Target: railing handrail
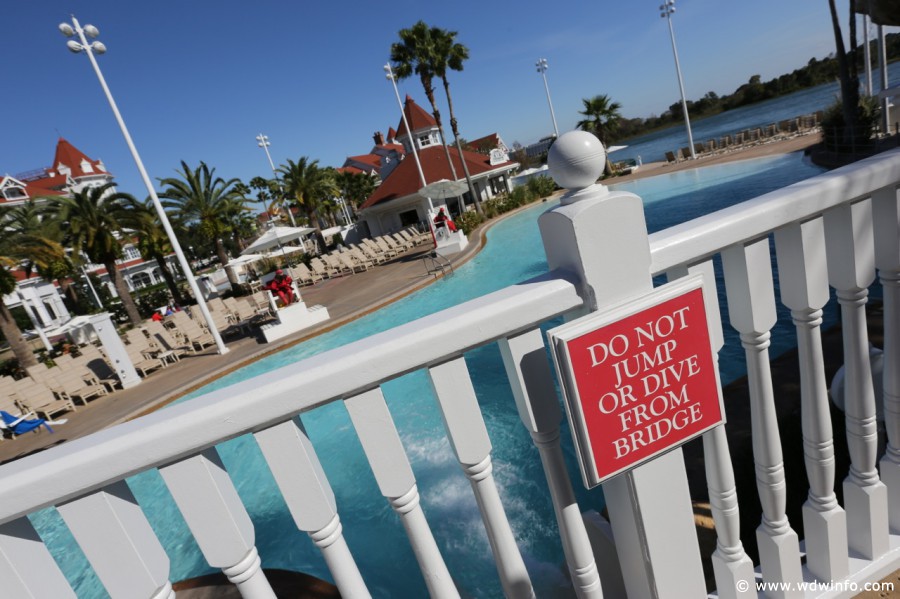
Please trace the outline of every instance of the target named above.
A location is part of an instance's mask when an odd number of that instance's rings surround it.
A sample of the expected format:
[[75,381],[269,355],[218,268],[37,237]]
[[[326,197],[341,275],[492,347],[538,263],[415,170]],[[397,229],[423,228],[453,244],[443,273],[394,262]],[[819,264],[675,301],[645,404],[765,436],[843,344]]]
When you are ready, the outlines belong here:
[[735,205],[694,219],[650,235],[652,275],[657,276],[676,266],[699,262],[709,258],[730,246],[760,238],[784,226],[813,218],[836,206],[868,197],[875,191],[897,183],[900,179],[900,159],[888,160],[892,157],[900,158],[900,150],[892,150],[762,195]]
[[533,328],[538,324],[584,305],[565,273],[551,272],[422,318],[250,379],[30,456],[0,466],[0,524],[48,506],[79,497],[136,473],[180,460],[229,439],[281,423],[302,412],[339,398],[351,396],[423,367],[437,365],[481,345]]

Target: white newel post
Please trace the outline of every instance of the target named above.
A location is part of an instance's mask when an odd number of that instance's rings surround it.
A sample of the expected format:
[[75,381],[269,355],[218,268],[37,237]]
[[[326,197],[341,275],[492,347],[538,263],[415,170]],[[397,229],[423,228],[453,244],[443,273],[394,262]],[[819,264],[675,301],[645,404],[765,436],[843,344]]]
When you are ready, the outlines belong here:
[[388,500],[400,519],[406,531],[430,595],[434,598],[458,598],[459,594],[438,548],[422,509],[414,475],[380,388],[376,388],[345,400],[344,404],[347,409],[382,493]]
[[505,596],[511,599],[535,597],[533,588],[501,501],[492,472],[491,445],[467,368],[462,356],[445,363],[428,369],[429,375],[435,395],[438,401],[450,444],[472,487],[487,533]]
[[888,488],[890,528],[893,532],[900,533],[900,194],[891,187],[872,195],[875,244],[875,260],[883,290],[884,348],[883,374],[884,416],[888,442],[886,452],[880,463],[881,479]]
[[[601,185],[593,185],[604,169],[605,154],[599,141],[591,134],[574,130],[561,136],[551,148],[549,156],[550,172],[558,184],[570,190],[563,198],[560,206],[542,215],[539,224],[550,269],[564,269],[576,275],[580,282],[580,293],[589,309],[593,311],[642,295],[652,290],[648,236],[640,198],[628,192],[609,192]],[[629,598],[654,597],[661,599],[705,596],[706,592],[683,456],[679,448],[602,485]]]
[[551,496],[569,571],[578,597],[598,599],[603,596],[599,574],[586,528],[566,468],[560,443],[560,424],[562,416],[540,330],[534,329],[525,333],[500,340],[499,345],[507,376],[510,382],[520,417],[539,451]]
[[[740,514],[735,479],[725,427],[719,426],[703,435],[704,461],[711,510],[717,535],[717,546],[711,558],[718,596],[723,599],[756,599],[754,564],[743,547],[740,535]],[[715,361],[718,362],[718,353],[724,345],[724,336],[716,286],[715,272],[712,260],[707,260],[694,265],[677,267],[666,272],[669,282],[690,275],[701,274],[704,278],[703,293]]]
[[58,510],[102,582],[112,599],[141,597],[151,599],[175,599],[175,593],[169,580],[169,559],[125,481],[119,481],[91,494],[58,506]]
[[829,283],[836,289],[842,317],[845,370],[844,389],[847,442],[851,460],[850,471],[843,484],[849,546],[867,559],[876,559],[888,550],[889,540],[887,487],[880,480],[876,467],[877,445],[877,422],[865,310],[869,289],[875,277],[872,207],[870,199],[841,206],[824,213]]
[[112,321],[109,313],[99,313],[89,317],[88,321],[93,327],[121,383],[123,390],[140,384],[141,380],[129,357],[122,341]]
[[64,599],[76,599],[76,596],[53,558],[26,516],[0,525],[0,582],[3,597],[26,599],[41,599],[45,598]]
[[158,469],[207,561],[210,565],[221,569],[245,599],[275,599],[275,595],[261,568],[261,561],[255,545],[255,535],[253,525],[215,448],[209,448],[200,454]]
[[321,551],[342,597],[366,599],[370,597],[368,590],[342,534],[342,527],[337,511],[333,492],[303,425],[298,417],[254,434],[254,435],[298,528],[306,532]]
[[838,502],[834,491],[835,475],[835,458],[830,407],[821,339],[822,309],[830,300],[826,270],[823,264],[825,253],[824,222],[820,217],[801,224],[795,224],[776,231],[775,240],[782,303],[790,309],[797,334],[801,388],[801,410],[804,457],[810,486],[808,497],[802,508],[807,555],[807,568],[821,581],[841,580],[849,574],[848,546],[846,514]]
[[751,412],[752,444],[758,492],[762,509],[762,521],[756,532],[763,578],[766,582],[787,583],[793,587],[789,590],[770,592],[767,596],[783,598],[803,597],[804,593],[797,585],[803,581],[798,536],[791,527],[786,514],[786,483],[769,359],[770,331],[777,321],[769,242],[768,237],[754,242],[733,246],[722,252],[724,276],[731,325],[739,332],[746,359]]

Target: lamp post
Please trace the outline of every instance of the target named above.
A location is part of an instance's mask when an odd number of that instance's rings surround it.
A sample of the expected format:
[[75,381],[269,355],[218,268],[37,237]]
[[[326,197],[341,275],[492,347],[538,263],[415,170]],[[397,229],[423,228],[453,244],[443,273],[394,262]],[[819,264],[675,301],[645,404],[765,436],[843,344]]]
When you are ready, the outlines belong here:
[[677,75],[680,92],[681,96],[683,112],[688,138],[690,154],[692,159],[696,159],[692,133],[689,118],[680,66],[676,45],[671,15],[675,12],[675,0],[666,0],[665,4],[660,5],[660,16],[667,19],[672,45]]
[[547,58],[540,58],[535,64],[537,72],[541,74],[545,88],[555,135],[558,139],[559,133],[557,123],[554,112],[547,80],[546,73],[548,66]]
[[96,38],[99,34],[97,28],[87,24],[83,29],[73,14],[72,25],[65,23],[59,24],[59,30],[69,39],[77,34],[80,42],[70,39],[66,46],[74,53],[85,52],[89,59],[113,112],[162,224],[188,282],[203,317],[215,341],[219,355],[229,351],[225,345],[215,325],[203,296],[166,214],[162,206],[116,104],[93,53],[103,54],[106,50],[106,46],[97,40],[89,44],[86,37]]
[[[269,137],[261,133],[256,138],[259,147],[263,148],[267,157],[269,163],[282,194],[284,198],[284,188],[273,162],[268,148],[270,147]],[[291,209],[288,207],[288,215],[292,226],[296,228],[296,223]]]
[[[396,83],[396,79],[389,62],[383,66],[387,79],[391,81],[403,122],[410,139],[410,143],[422,186],[424,188],[427,184],[421,164],[417,153],[415,139],[414,141],[412,131],[408,123]],[[433,212],[434,208],[430,197],[427,197],[429,210],[429,213]]]

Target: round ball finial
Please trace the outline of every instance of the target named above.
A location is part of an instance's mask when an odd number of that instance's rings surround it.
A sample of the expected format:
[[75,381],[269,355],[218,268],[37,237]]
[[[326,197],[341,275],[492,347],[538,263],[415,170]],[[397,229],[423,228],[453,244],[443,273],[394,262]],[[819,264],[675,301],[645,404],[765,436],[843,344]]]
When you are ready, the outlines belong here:
[[595,183],[604,170],[606,159],[606,152],[602,144],[597,137],[586,131],[570,131],[559,137],[550,148],[548,155],[548,166],[551,175],[559,186],[572,190],[585,188]]

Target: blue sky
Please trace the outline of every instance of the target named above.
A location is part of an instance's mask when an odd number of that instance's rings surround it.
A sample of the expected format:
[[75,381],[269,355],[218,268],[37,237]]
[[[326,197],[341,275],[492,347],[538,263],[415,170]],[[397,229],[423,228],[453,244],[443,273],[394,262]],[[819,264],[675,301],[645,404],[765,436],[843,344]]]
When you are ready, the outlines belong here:
[[[148,2],[45,0],[38,2],[10,2],[4,11],[7,84],[4,99],[4,142],[0,151],[0,173],[13,174],[50,165],[59,134],[91,157],[103,159],[122,190],[143,198],[147,194],[86,56],[70,54],[57,27],[73,11],[82,24],[94,24],[109,51],[98,60],[152,179],[174,176],[182,159],[194,168],[202,159],[224,177],[248,179],[272,174],[254,137],[261,132],[269,136],[276,165],[307,155],[325,165],[340,166],[346,156],[370,151],[373,132],[397,125],[400,112],[382,70],[398,31],[421,18],[431,25],[458,31],[458,40],[469,47],[471,56],[462,73],[451,73],[451,90],[462,136],[471,139],[497,131],[508,144],[532,142],[553,131],[543,84],[533,65],[540,56],[549,60],[548,78],[560,131],[573,129],[583,98],[604,92],[620,103],[625,117],[657,115],[679,99],[668,29],[657,8],[661,0],[612,1],[558,0],[552,3],[523,0],[514,3],[462,1],[434,3],[400,0],[389,3],[205,0]],[[827,0],[755,0],[748,2],[713,0],[678,0],[674,23],[687,96],[695,100],[710,90],[725,95],[757,73],[765,80],[832,53],[834,45]],[[428,106],[417,79],[400,82],[400,92]],[[847,0],[837,2],[846,29]]]

